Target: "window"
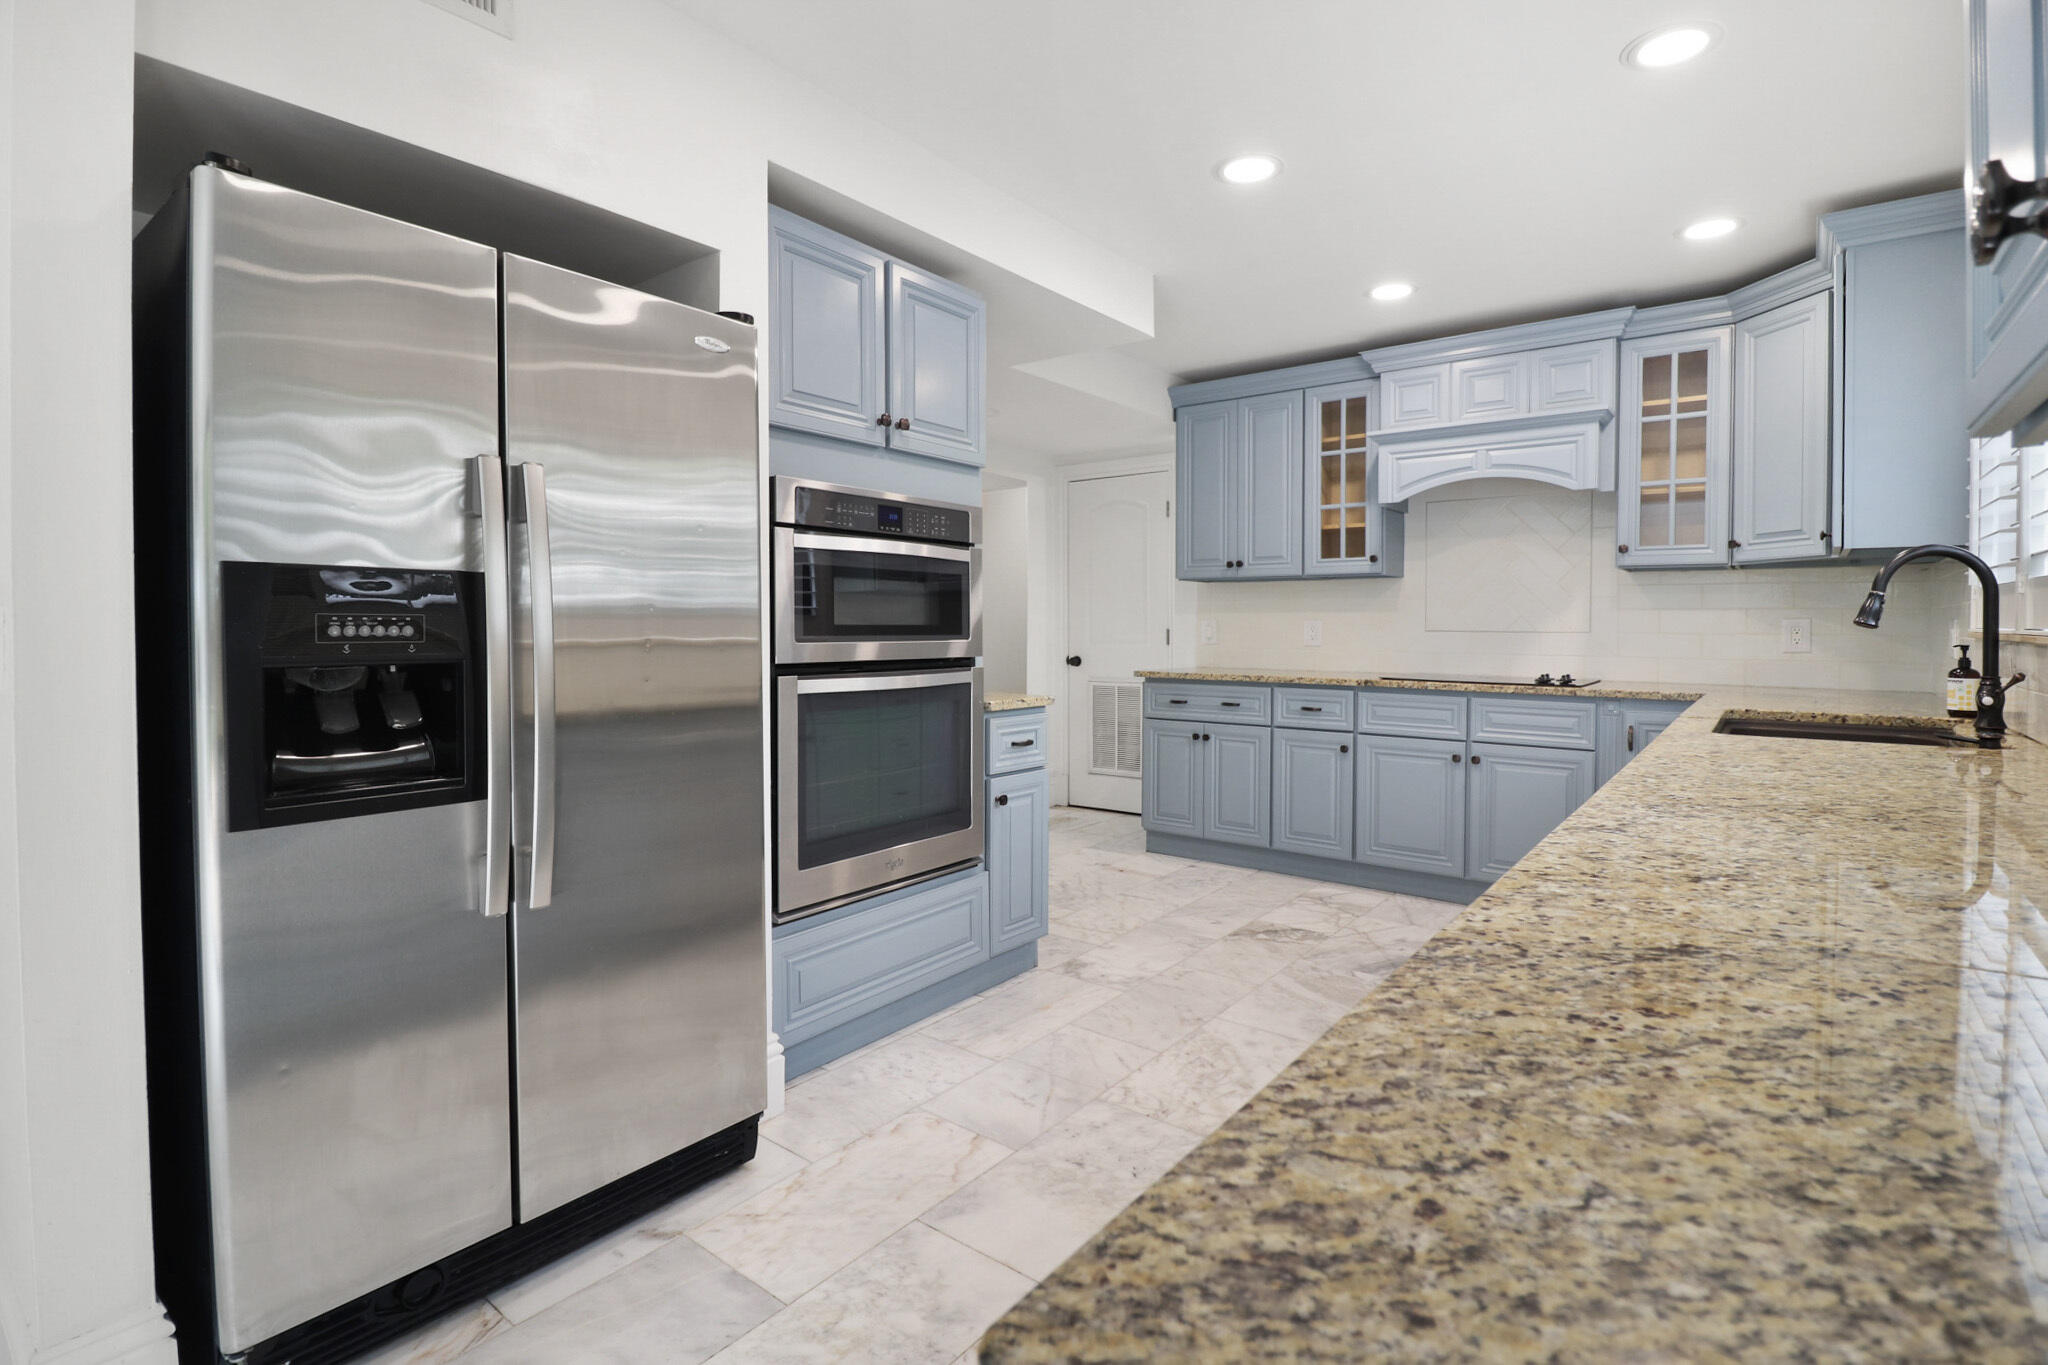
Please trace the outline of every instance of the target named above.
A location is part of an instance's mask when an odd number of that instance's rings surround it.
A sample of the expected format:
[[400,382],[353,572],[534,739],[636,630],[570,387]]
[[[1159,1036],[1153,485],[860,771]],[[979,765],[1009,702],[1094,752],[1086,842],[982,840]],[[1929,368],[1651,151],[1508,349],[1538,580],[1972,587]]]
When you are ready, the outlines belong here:
[[1971,546],[1992,568],[2001,586],[2001,622],[2007,628],[2048,630],[2048,444],[2015,448],[2007,436],[1972,442],[1971,519]]

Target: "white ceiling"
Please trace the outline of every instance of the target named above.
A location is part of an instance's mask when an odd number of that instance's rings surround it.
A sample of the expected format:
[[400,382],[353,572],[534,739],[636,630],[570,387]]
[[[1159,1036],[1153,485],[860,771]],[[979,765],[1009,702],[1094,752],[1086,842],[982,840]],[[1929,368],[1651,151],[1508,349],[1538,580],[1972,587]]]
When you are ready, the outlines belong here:
[[[1156,272],[1157,336],[1119,349],[1120,358],[1186,380],[1341,354],[1367,346],[1615,304],[1669,301],[1714,292],[1809,255],[1821,211],[1959,183],[1965,110],[1963,6],[1931,0],[981,0],[671,0],[680,8],[1008,192]],[[1061,395],[1057,422],[1031,420],[1061,381],[999,373],[991,381],[1001,438],[1056,460],[1157,443],[1160,419],[1092,395]],[[1703,59],[1660,73],[1624,68],[1617,55],[1633,37],[1671,22],[1716,22],[1725,36]],[[1225,186],[1212,172],[1222,158],[1253,149],[1280,156],[1285,171],[1263,187]],[[1744,221],[1734,236],[1700,245],[1674,235],[1687,222],[1717,213]],[[1400,305],[1372,304],[1364,290],[1388,277],[1414,281],[1418,292]]]

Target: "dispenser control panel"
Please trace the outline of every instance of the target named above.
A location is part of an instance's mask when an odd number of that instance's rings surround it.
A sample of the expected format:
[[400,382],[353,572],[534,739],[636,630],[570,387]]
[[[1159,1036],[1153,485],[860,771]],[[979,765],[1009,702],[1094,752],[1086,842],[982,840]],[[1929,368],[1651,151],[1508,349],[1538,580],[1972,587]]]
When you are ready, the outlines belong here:
[[424,617],[418,613],[316,613],[313,621],[316,642],[328,644],[352,643],[364,640],[385,643],[406,643],[420,640],[425,634]]

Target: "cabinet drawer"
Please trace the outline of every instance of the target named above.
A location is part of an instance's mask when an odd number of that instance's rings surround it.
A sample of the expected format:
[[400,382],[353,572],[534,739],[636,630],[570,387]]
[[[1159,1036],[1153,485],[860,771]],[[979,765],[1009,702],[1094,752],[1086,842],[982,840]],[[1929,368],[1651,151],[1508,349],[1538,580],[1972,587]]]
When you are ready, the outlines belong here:
[[804,923],[775,937],[772,947],[774,984],[773,1016],[777,1033],[785,1045],[818,1034],[940,981],[990,957],[990,918],[986,872],[979,870],[906,889]]
[[1410,692],[1368,688],[1359,694],[1357,727],[1360,732],[1401,736],[1461,740],[1465,737],[1467,718],[1467,697],[1457,693],[1426,691]]
[[1561,748],[1592,749],[1596,741],[1595,704],[1590,700],[1571,700],[1500,695],[1478,695],[1471,698],[1470,737],[1475,742],[1507,743]]
[[1272,716],[1272,689],[1268,687],[1206,684],[1180,685],[1148,683],[1145,690],[1146,714],[1150,718],[1216,721],[1243,724],[1270,724]]
[[1280,687],[1273,692],[1276,724],[1298,728],[1352,730],[1354,725],[1356,693],[1350,690]]
[[986,773],[991,776],[1040,768],[1047,765],[1048,729],[1046,711],[1034,711],[992,714],[986,717]]

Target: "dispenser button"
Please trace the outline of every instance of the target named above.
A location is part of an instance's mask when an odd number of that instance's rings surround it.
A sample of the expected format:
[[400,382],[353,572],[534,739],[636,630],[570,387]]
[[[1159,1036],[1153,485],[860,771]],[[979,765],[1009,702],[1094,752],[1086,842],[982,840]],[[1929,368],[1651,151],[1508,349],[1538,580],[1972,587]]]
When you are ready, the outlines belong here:
[[372,627],[372,633],[377,636],[384,636],[387,632],[386,625],[378,624]]
[[327,627],[325,634],[332,638],[341,635],[341,628],[337,625],[330,623]]
[[414,627],[410,624],[406,624],[400,627],[400,633],[402,636],[409,637],[413,636],[415,632]]
[[353,624],[349,624],[343,628],[343,634],[349,636],[353,636],[357,634],[357,627]]

